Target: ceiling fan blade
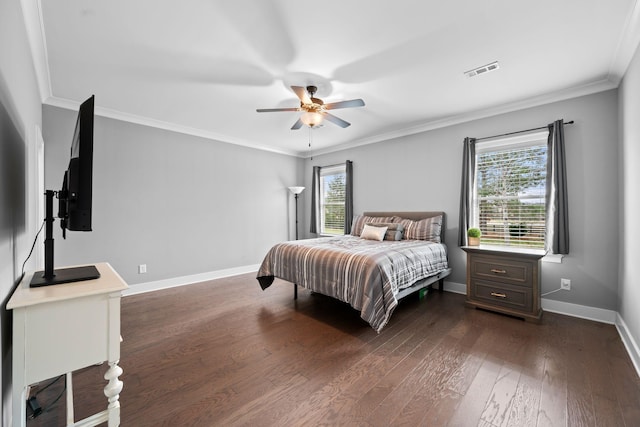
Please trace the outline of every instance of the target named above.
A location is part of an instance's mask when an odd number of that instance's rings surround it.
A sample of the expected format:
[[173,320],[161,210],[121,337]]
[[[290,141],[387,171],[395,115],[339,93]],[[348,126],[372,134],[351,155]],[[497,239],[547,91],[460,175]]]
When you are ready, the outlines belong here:
[[351,100],[348,100],[325,104],[325,109],[330,110],[335,109],[346,108],[350,108],[364,106],[365,104],[363,100],[361,99],[355,99]]
[[295,93],[303,104],[311,104],[312,102],[309,96],[308,95],[306,88],[298,86],[291,86],[291,88]]
[[301,119],[298,119],[291,128],[291,130],[295,130],[300,129],[303,125],[303,121],[302,123]]
[[350,123],[331,114],[326,112],[322,113],[325,118],[326,119],[339,126],[343,128],[350,126]]
[[276,112],[291,111],[295,111],[293,112],[299,111],[299,108],[295,107],[293,108],[280,108],[260,109],[256,109],[257,112]]

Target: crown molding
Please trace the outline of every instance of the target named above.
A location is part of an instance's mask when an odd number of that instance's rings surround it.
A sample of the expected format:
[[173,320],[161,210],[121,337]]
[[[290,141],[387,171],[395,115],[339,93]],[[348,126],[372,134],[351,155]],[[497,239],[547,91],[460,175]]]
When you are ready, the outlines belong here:
[[41,0],[21,0],[23,18],[30,48],[34,69],[38,83],[38,87],[42,103],[51,96],[52,94],[48,56],[41,4]]
[[608,79],[603,79],[598,81],[534,97],[528,99],[500,105],[457,115],[421,123],[417,125],[400,129],[339,145],[306,153],[305,157],[327,154],[344,150],[416,134],[482,119],[551,103],[584,96],[617,88],[618,84]]
[[[308,158],[340,151],[403,137],[503,114],[596,93],[617,88],[617,84],[608,79],[602,80],[547,94],[534,97],[528,99],[462,114],[425,122],[412,126],[345,143],[322,149],[301,152],[277,149],[226,135],[140,116],[102,107],[95,107],[95,114],[99,116],[194,136],[279,154],[302,158]],[[57,97],[49,97],[42,103],[52,106],[77,111],[79,107],[79,102]]]
[[[227,143],[264,151],[296,157],[301,157],[300,153],[295,151],[289,151],[257,144],[237,138],[213,132],[149,118],[102,107],[96,106],[94,113],[98,116],[155,128],[217,141],[223,143]],[[70,110],[77,111],[79,107],[80,103],[75,101],[57,97],[49,97],[43,103],[47,105]]]
[[628,67],[640,43],[640,5],[638,0],[634,1],[632,9],[628,16],[610,66],[609,71],[609,79],[618,86],[626,73]]
[[[640,43],[640,0],[635,0],[609,67],[608,76],[602,80],[521,101],[483,109],[462,114],[423,122],[406,128],[398,129],[334,146],[312,151],[299,151],[276,149],[230,136],[144,117],[106,108],[96,107],[96,114],[105,117],[214,140],[269,152],[303,158],[326,154],[442,128],[493,116],[617,88],[621,81]],[[80,103],[53,96],[41,4],[41,0],[21,0],[23,14],[42,103],[76,111]]]

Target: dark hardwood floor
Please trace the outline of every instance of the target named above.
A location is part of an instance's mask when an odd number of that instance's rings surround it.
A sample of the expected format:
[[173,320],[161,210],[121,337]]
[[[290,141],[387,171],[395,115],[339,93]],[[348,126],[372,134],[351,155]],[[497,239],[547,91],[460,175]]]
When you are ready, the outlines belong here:
[[[295,426],[300,425],[415,426],[640,426],[640,382],[614,326],[548,313],[539,325],[489,312],[464,307],[464,295],[432,291],[422,301],[415,294],[402,300],[384,330],[378,335],[351,308],[335,300],[301,290],[298,301],[292,300],[292,285],[278,280],[267,291],[261,291],[253,273],[194,285],[122,298],[122,361],[124,388],[120,396],[123,426]],[[94,366],[73,374],[77,420],[103,409],[107,403],[102,393],[104,366]],[[64,397],[48,412],[29,422],[28,426],[64,426]],[[60,382],[37,396],[43,407],[63,389]]]

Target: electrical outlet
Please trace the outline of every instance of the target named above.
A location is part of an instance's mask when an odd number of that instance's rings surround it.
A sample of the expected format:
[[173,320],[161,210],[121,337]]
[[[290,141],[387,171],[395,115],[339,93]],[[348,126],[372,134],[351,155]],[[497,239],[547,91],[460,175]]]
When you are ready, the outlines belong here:
[[567,290],[571,290],[571,280],[562,278],[561,281],[561,289]]
[[138,267],[138,274],[143,274],[147,273],[147,268],[146,264],[140,264]]

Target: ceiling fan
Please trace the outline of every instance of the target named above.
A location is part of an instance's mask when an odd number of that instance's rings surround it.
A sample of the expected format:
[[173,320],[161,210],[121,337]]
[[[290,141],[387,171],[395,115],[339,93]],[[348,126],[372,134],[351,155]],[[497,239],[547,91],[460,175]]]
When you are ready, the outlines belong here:
[[317,86],[307,86],[306,88],[299,86],[290,86],[300,100],[300,107],[263,109],[257,109],[256,112],[274,112],[291,111],[304,112],[298,120],[294,124],[291,129],[296,130],[301,128],[303,124],[312,128],[320,125],[324,119],[325,119],[343,128],[350,126],[350,123],[327,112],[329,110],[344,108],[350,108],[364,106],[365,104],[362,99],[356,99],[336,102],[325,104],[321,99],[313,97],[317,90]]

